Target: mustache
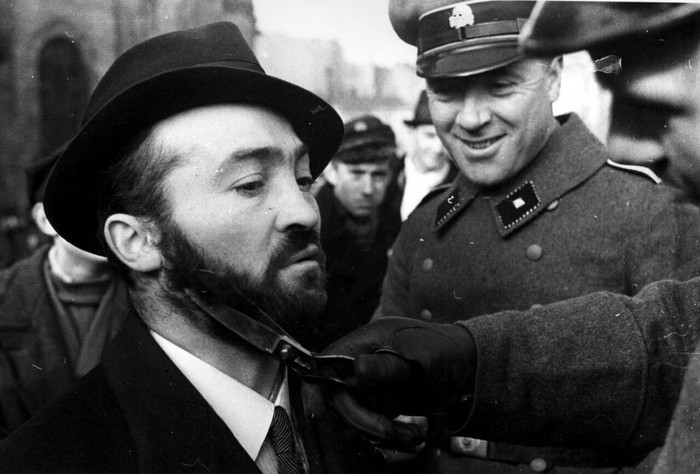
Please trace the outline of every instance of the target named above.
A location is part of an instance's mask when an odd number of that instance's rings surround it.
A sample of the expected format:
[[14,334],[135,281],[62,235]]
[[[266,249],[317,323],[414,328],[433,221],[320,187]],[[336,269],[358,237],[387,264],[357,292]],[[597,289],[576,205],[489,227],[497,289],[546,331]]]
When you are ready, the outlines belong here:
[[269,268],[281,268],[297,253],[306,249],[310,246],[314,245],[321,249],[319,253],[319,263],[324,269],[326,258],[321,248],[320,235],[319,231],[315,229],[293,228],[288,231],[272,253]]

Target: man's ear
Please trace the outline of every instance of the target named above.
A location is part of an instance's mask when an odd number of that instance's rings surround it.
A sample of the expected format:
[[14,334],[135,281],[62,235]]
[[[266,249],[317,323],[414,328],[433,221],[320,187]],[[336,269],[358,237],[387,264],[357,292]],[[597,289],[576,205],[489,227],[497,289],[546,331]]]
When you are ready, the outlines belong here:
[[561,85],[561,79],[563,67],[563,60],[562,56],[557,56],[552,60],[550,64],[548,73],[549,85],[549,96],[550,102],[556,101],[559,97]]
[[44,211],[44,207],[42,202],[37,202],[32,206],[31,210],[31,214],[33,219],[35,223],[42,233],[46,235],[52,237],[56,237],[57,233],[49,222]]
[[335,186],[338,180],[337,164],[332,161],[324,170],[323,175],[326,181],[332,185]]
[[113,253],[126,265],[133,270],[144,273],[159,270],[162,262],[161,254],[156,244],[158,239],[153,234],[152,226],[148,222],[126,214],[113,214],[107,218],[104,229],[106,241]]

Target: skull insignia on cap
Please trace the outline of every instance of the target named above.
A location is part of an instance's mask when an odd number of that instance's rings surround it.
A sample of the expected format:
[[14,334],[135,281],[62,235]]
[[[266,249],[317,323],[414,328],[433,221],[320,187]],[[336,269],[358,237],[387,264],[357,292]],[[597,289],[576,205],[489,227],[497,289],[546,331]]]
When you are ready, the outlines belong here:
[[473,12],[469,5],[465,3],[466,4],[460,4],[454,7],[451,14],[449,18],[449,23],[450,27],[455,28],[461,28],[474,25],[475,19]]

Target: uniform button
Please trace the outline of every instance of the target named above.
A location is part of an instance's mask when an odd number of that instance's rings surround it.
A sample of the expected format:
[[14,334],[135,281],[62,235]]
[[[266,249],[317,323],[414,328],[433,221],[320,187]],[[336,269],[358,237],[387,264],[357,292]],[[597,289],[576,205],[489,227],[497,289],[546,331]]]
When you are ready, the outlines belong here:
[[432,268],[434,263],[432,259],[428,258],[427,258],[422,262],[421,266],[422,270],[427,272],[428,271]]
[[428,322],[430,322],[432,319],[432,313],[427,309],[425,309],[421,311],[420,315],[422,319]]
[[553,201],[546,207],[547,212],[548,211],[552,211],[555,210],[558,206],[560,201],[558,199]]
[[543,252],[542,248],[538,245],[537,244],[533,244],[528,247],[526,251],[526,255],[530,260],[535,261],[539,260],[542,256]]
[[530,469],[535,472],[544,472],[547,468],[547,463],[545,459],[541,458],[534,458],[530,463]]

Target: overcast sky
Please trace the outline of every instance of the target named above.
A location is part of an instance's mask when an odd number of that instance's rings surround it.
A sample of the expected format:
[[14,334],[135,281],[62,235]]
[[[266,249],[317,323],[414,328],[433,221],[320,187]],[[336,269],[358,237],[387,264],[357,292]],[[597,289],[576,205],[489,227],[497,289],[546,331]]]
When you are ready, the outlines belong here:
[[397,63],[413,63],[415,59],[415,48],[402,42],[395,34],[389,21],[387,10],[388,0],[253,0],[258,29],[264,34],[279,34],[306,38],[337,39],[343,48],[346,58],[352,62],[367,62],[384,65],[391,65]]

